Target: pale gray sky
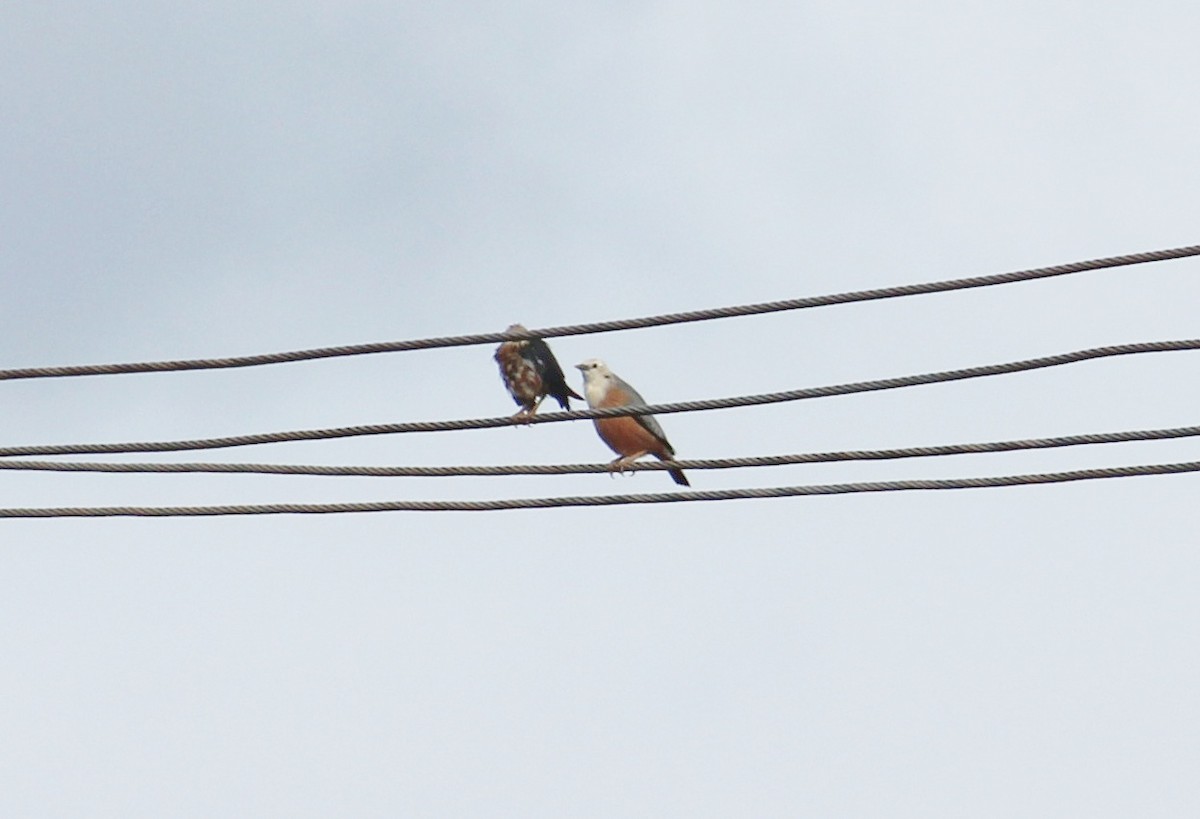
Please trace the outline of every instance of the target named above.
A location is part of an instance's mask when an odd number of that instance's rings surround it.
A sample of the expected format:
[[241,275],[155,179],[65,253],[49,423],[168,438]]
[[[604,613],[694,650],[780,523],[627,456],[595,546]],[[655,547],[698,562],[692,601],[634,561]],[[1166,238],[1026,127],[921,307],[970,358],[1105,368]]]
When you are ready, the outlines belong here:
[[[0,10],[0,304],[4,367],[214,356],[602,320],[979,274],[1196,243],[1200,182],[1194,3],[836,3],[419,4],[415,3],[7,3]],[[1031,488],[529,512],[216,519],[0,521],[0,813],[6,816],[1196,816],[1199,806],[1196,475]],[[565,366],[599,356],[653,402],[732,396],[998,362],[1106,344],[1197,337],[1198,261],[1181,261],[985,290],[550,342]],[[0,384],[1,445],[185,438],[305,428],[500,415],[513,411],[485,346],[248,369]],[[949,385],[660,419],[682,458],[962,442],[1195,424],[1197,353],[1126,358]],[[2,506],[491,498],[672,490],[666,475],[438,479],[2,474]],[[601,461],[611,457],[587,422],[515,429],[373,438],[185,454],[180,460],[443,464]],[[1200,459],[1200,441],[1177,441],[944,459],[692,473],[698,489],[997,474]]]

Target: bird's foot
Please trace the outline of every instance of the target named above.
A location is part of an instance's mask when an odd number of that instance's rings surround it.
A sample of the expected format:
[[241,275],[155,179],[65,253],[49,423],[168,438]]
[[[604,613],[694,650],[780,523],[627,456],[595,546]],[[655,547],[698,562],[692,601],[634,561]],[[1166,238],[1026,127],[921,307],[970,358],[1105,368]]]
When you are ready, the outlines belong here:
[[609,464],[608,470],[610,477],[614,477],[616,474],[633,476],[637,471],[631,468],[633,463],[637,457],[622,457],[614,460]]
[[515,425],[519,424],[527,426],[532,425],[532,418],[537,409],[526,408],[522,408],[511,416],[511,422]]

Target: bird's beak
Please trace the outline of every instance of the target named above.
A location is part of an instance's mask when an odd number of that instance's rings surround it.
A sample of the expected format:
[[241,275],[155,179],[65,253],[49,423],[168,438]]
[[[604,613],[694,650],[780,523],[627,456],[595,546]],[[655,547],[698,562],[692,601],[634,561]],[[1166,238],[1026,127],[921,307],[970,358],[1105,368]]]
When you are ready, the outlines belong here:
[[583,371],[585,368],[585,364],[581,363],[579,364],[574,365],[575,368],[581,370],[579,371]]

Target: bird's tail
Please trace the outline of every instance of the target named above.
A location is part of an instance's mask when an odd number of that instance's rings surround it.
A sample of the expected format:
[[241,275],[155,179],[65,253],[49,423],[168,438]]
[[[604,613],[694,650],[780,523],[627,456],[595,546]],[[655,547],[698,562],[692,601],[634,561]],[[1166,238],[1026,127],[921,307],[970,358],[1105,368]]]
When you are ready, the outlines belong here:
[[[668,473],[676,484],[690,487],[690,483],[682,470],[678,468],[668,469]],[[673,463],[672,459],[659,457],[661,458],[658,459],[666,463]]]
[[570,409],[569,399],[573,397],[579,400],[585,400],[583,397],[568,387],[564,387],[565,391],[564,393],[556,393],[554,396],[562,409],[569,411]]

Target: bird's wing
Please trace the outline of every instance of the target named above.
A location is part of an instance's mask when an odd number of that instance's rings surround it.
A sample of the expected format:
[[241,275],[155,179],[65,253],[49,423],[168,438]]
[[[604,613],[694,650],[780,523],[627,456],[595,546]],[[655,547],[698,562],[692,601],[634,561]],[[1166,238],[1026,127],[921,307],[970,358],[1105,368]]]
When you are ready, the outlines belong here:
[[549,388],[548,392],[555,396],[570,395],[577,398],[581,398],[566,384],[565,377],[560,365],[545,341],[539,338],[530,340],[523,350],[523,356],[535,366],[545,385]]
[[[631,416],[666,446],[668,450],[673,450],[662,428],[652,414]],[[646,406],[647,402],[643,398],[631,385],[614,375],[614,379],[618,388],[625,392],[628,398],[627,407]]]
[[534,365],[543,378],[556,375],[562,379],[562,371],[548,345],[541,339],[531,339],[522,351],[523,357]]

